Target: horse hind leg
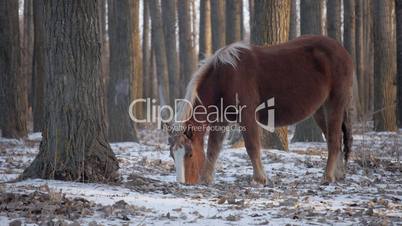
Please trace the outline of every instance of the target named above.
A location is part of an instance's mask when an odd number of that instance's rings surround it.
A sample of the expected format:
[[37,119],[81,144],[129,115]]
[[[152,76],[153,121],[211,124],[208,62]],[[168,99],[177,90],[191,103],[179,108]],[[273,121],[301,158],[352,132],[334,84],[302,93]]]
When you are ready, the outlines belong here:
[[332,104],[330,107],[330,111],[328,119],[328,132],[327,136],[328,152],[328,156],[324,179],[327,182],[335,182],[336,180],[340,180],[344,178],[345,172],[345,167],[344,158],[342,154],[341,148],[342,128],[343,121],[344,117],[344,105],[336,105]]
[[212,183],[215,165],[220,152],[225,135],[225,131],[224,130],[220,131],[221,130],[211,130],[209,136],[208,141],[207,154],[202,171],[201,176],[201,183],[208,184]]

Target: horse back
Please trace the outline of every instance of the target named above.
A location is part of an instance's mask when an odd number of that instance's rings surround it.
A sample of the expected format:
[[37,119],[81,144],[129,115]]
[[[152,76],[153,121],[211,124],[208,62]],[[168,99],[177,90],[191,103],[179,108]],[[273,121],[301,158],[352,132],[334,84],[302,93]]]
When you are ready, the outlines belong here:
[[[236,68],[225,67],[216,73],[220,78],[220,83],[224,88],[223,97],[231,102],[236,101],[233,97],[237,94],[245,105],[256,106],[271,98],[275,98],[275,122],[277,126],[284,126],[298,122],[310,116],[327,101],[332,98],[349,98],[353,79],[353,64],[350,55],[336,40],[321,36],[303,36],[290,42],[269,47],[254,46],[249,50],[243,51],[239,59],[239,63]],[[265,110],[259,114],[262,119],[267,118]]]

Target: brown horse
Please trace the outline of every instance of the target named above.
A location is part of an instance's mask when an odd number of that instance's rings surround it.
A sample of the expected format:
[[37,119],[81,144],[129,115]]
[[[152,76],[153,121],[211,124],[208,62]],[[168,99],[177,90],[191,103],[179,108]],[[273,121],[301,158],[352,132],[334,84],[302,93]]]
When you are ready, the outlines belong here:
[[[216,129],[236,120],[243,129],[242,133],[247,151],[253,167],[253,178],[256,182],[266,184],[267,178],[261,160],[259,133],[262,125],[267,123],[269,115],[268,111],[259,111],[255,110],[274,97],[275,126],[279,127],[297,123],[312,115],[326,137],[329,152],[324,177],[325,182],[332,182],[343,178],[352,143],[351,124],[347,113],[352,94],[353,63],[349,54],[337,41],[323,36],[304,36],[286,43],[268,47],[262,47],[238,43],[232,44],[219,50],[200,67],[193,77],[187,88],[186,95],[187,104],[182,104],[176,115],[179,122],[173,124],[178,132],[171,133],[169,139],[171,153],[175,161],[178,181],[189,184],[202,183],[211,183],[213,179],[214,167],[224,140],[226,129]],[[206,156],[204,152],[204,135],[209,131],[208,146]],[[342,131],[344,147],[342,156],[341,145],[342,141]]]

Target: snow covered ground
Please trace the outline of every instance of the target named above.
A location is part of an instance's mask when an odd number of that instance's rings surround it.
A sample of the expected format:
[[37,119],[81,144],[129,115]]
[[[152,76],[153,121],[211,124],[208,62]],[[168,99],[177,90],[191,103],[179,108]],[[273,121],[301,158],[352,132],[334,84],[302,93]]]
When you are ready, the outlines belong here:
[[62,225],[123,225],[288,225],[320,225],[385,224],[402,225],[402,161],[398,159],[398,155],[402,155],[402,133],[369,133],[355,136],[354,154],[348,168],[348,174],[345,181],[329,185],[320,185],[327,155],[325,143],[292,143],[288,152],[277,150],[263,150],[263,160],[270,182],[266,187],[256,186],[251,183],[252,167],[244,148],[232,148],[226,145],[220,156],[214,184],[210,186],[185,186],[175,182],[174,166],[166,145],[162,144],[166,138],[162,133],[146,131],[139,134],[145,143],[114,143],[112,147],[120,162],[120,172],[123,179],[121,183],[114,185],[69,182],[37,179],[18,182],[9,182],[17,177],[36,155],[41,137],[40,134],[31,134],[27,140],[0,139],[0,225],[6,225],[10,222],[16,220],[32,225],[50,221],[58,222]]

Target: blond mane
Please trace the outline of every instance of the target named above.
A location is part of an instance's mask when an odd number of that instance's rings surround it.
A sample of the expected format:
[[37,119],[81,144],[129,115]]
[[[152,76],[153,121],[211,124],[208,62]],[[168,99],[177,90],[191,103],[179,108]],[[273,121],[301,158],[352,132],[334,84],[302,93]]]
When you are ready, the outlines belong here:
[[[197,99],[201,102],[197,90],[204,78],[207,74],[208,70],[212,67],[216,68],[219,64],[224,65],[229,65],[236,69],[239,61],[241,51],[244,49],[250,50],[250,45],[242,42],[237,42],[222,48],[216,51],[211,57],[207,58],[197,71],[193,75],[186,89],[185,98],[183,98],[193,105]],[[191,113],[191,108],[188,104],[180,103],[176,112],[176,117],[177,121],[183,121],[189,117]]]

